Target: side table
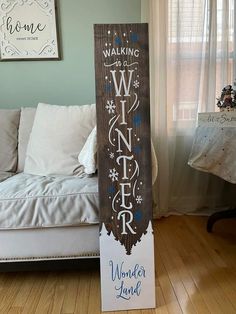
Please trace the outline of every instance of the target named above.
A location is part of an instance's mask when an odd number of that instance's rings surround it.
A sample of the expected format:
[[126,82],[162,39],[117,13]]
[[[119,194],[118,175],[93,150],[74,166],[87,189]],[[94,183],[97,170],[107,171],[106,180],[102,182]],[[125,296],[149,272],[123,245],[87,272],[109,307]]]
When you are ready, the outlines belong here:
[[219,220],[223,219],[236,218],[236,208],[233,209],[226,210],[218,212],[217,212],[213,214],[208,218],[207,225],[207,230],[208,232],[212,232],[213,224]]
[[[198,125],[195,134],[191,154],[190,153],[188,164],[192,167],[198,170],[214,174],[231,183],[236,185],[236,111],[232,111],[228,112],[198,113]],[[236,195],[235,198],[235,208],[214,213],[209,218],[207,224],[207,231],[211,232],[215,222],[221,219],[236,218]]]

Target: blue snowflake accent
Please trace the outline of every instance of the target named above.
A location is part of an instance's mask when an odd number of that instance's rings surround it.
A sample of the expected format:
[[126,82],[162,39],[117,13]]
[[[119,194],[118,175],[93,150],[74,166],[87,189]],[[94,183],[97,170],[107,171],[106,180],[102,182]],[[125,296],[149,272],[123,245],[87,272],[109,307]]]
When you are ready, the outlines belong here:
[[134,153],[139,154],[141,151],[141,147],[139,146],[135,146],[133,149]]
[[120,45],[122,44],[121,38],[120,37],[116,37],[115,40],[115,44]]
[[113,194],[111,193],[115,193],[115,187],[113,186],[109,186],[108,189],[108,193]]
[[133,122],[136,127],[140,126],[141,122],[142,118],[141,120],[141,115],[140,114],[136,114],[133,119]]
[[140,221],[142,220],[142,216],[143,216],[141,211],[139,208],[134,214],[134,219],[139,222]]
[[137,33],[132,33],[131,36],[131,42],[135,43],[136,42],[137,42],[139,38]]
[[105,86],[105,92],[107,93],[111,92],[112,88],[112,85],[110,83],[106,83]]

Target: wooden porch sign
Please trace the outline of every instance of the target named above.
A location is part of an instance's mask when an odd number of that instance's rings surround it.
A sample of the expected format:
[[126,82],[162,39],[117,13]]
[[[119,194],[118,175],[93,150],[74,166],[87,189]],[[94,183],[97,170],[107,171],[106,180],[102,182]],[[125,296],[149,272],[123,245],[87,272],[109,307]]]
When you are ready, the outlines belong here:
[[107,24],[105,25],[95,25],[95,55],[98,149],[99,194],[100,200],[100,243],[101,277],[102,310],[107,311],[155,307],[155,286],[152,217],[151,166],[149,92],[149,62],[148,39],[148,24]]

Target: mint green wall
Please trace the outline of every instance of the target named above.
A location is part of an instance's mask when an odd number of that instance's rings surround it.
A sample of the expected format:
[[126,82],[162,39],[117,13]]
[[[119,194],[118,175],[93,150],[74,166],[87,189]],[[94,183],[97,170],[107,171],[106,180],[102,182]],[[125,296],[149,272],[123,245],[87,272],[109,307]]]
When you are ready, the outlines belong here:
[[38,102],[44,102],[55,104],[81,105],[87,103],[95,102],[94,56],[93,39],[93,23],[130,23],[141,22],[141,0],[59,0],[59,6],[60,12],[59,21],[61,32],[60,36],[63,56],[61,61],[22,61],[0,62],[0,108],[14,108],[24,106],[36,106]]

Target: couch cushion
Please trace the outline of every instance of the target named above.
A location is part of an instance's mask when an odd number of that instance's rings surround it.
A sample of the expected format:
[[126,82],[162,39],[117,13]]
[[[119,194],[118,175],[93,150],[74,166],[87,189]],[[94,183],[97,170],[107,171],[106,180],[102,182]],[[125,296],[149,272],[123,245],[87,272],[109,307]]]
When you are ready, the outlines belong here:
[[16,172],[17,162],[17,148],[18,128],[19,124],[20,110],[9,110],[1,109],[0,112],[0,171],[7,172],[7,171],[12,172]]
[[85,178],[82,179],[74,176],[60,176],[52,177],[36,176],[23,173],[20,173],[0,183],[0,229],[11,229],[34,228],[65,226],[74,226],[82,224],[98,223],[98,188],[97,177]]
[[53,175],[57,174],[68,175],[84,175],[83,166],[78,163],[78,156],[86,140],[96,123],[96,112],[95,105],[73,106],[60,106],[43,104],[39,104],[37,109],[33,126],[27,150],[24,172],[37,175]]
[[4,172],[0,171],[0,182],[1,182],[9,178],[14,175],[14,173],[6,172]]
[[26,152],[31,132],[33,124],[36,111],[36,108],[33,108],[27,107],[25,108],[21,108],[20,120],[19,124],[18,145],[18,161],[17,172],[22,172],[24,169],[25,160],[26,156]]

